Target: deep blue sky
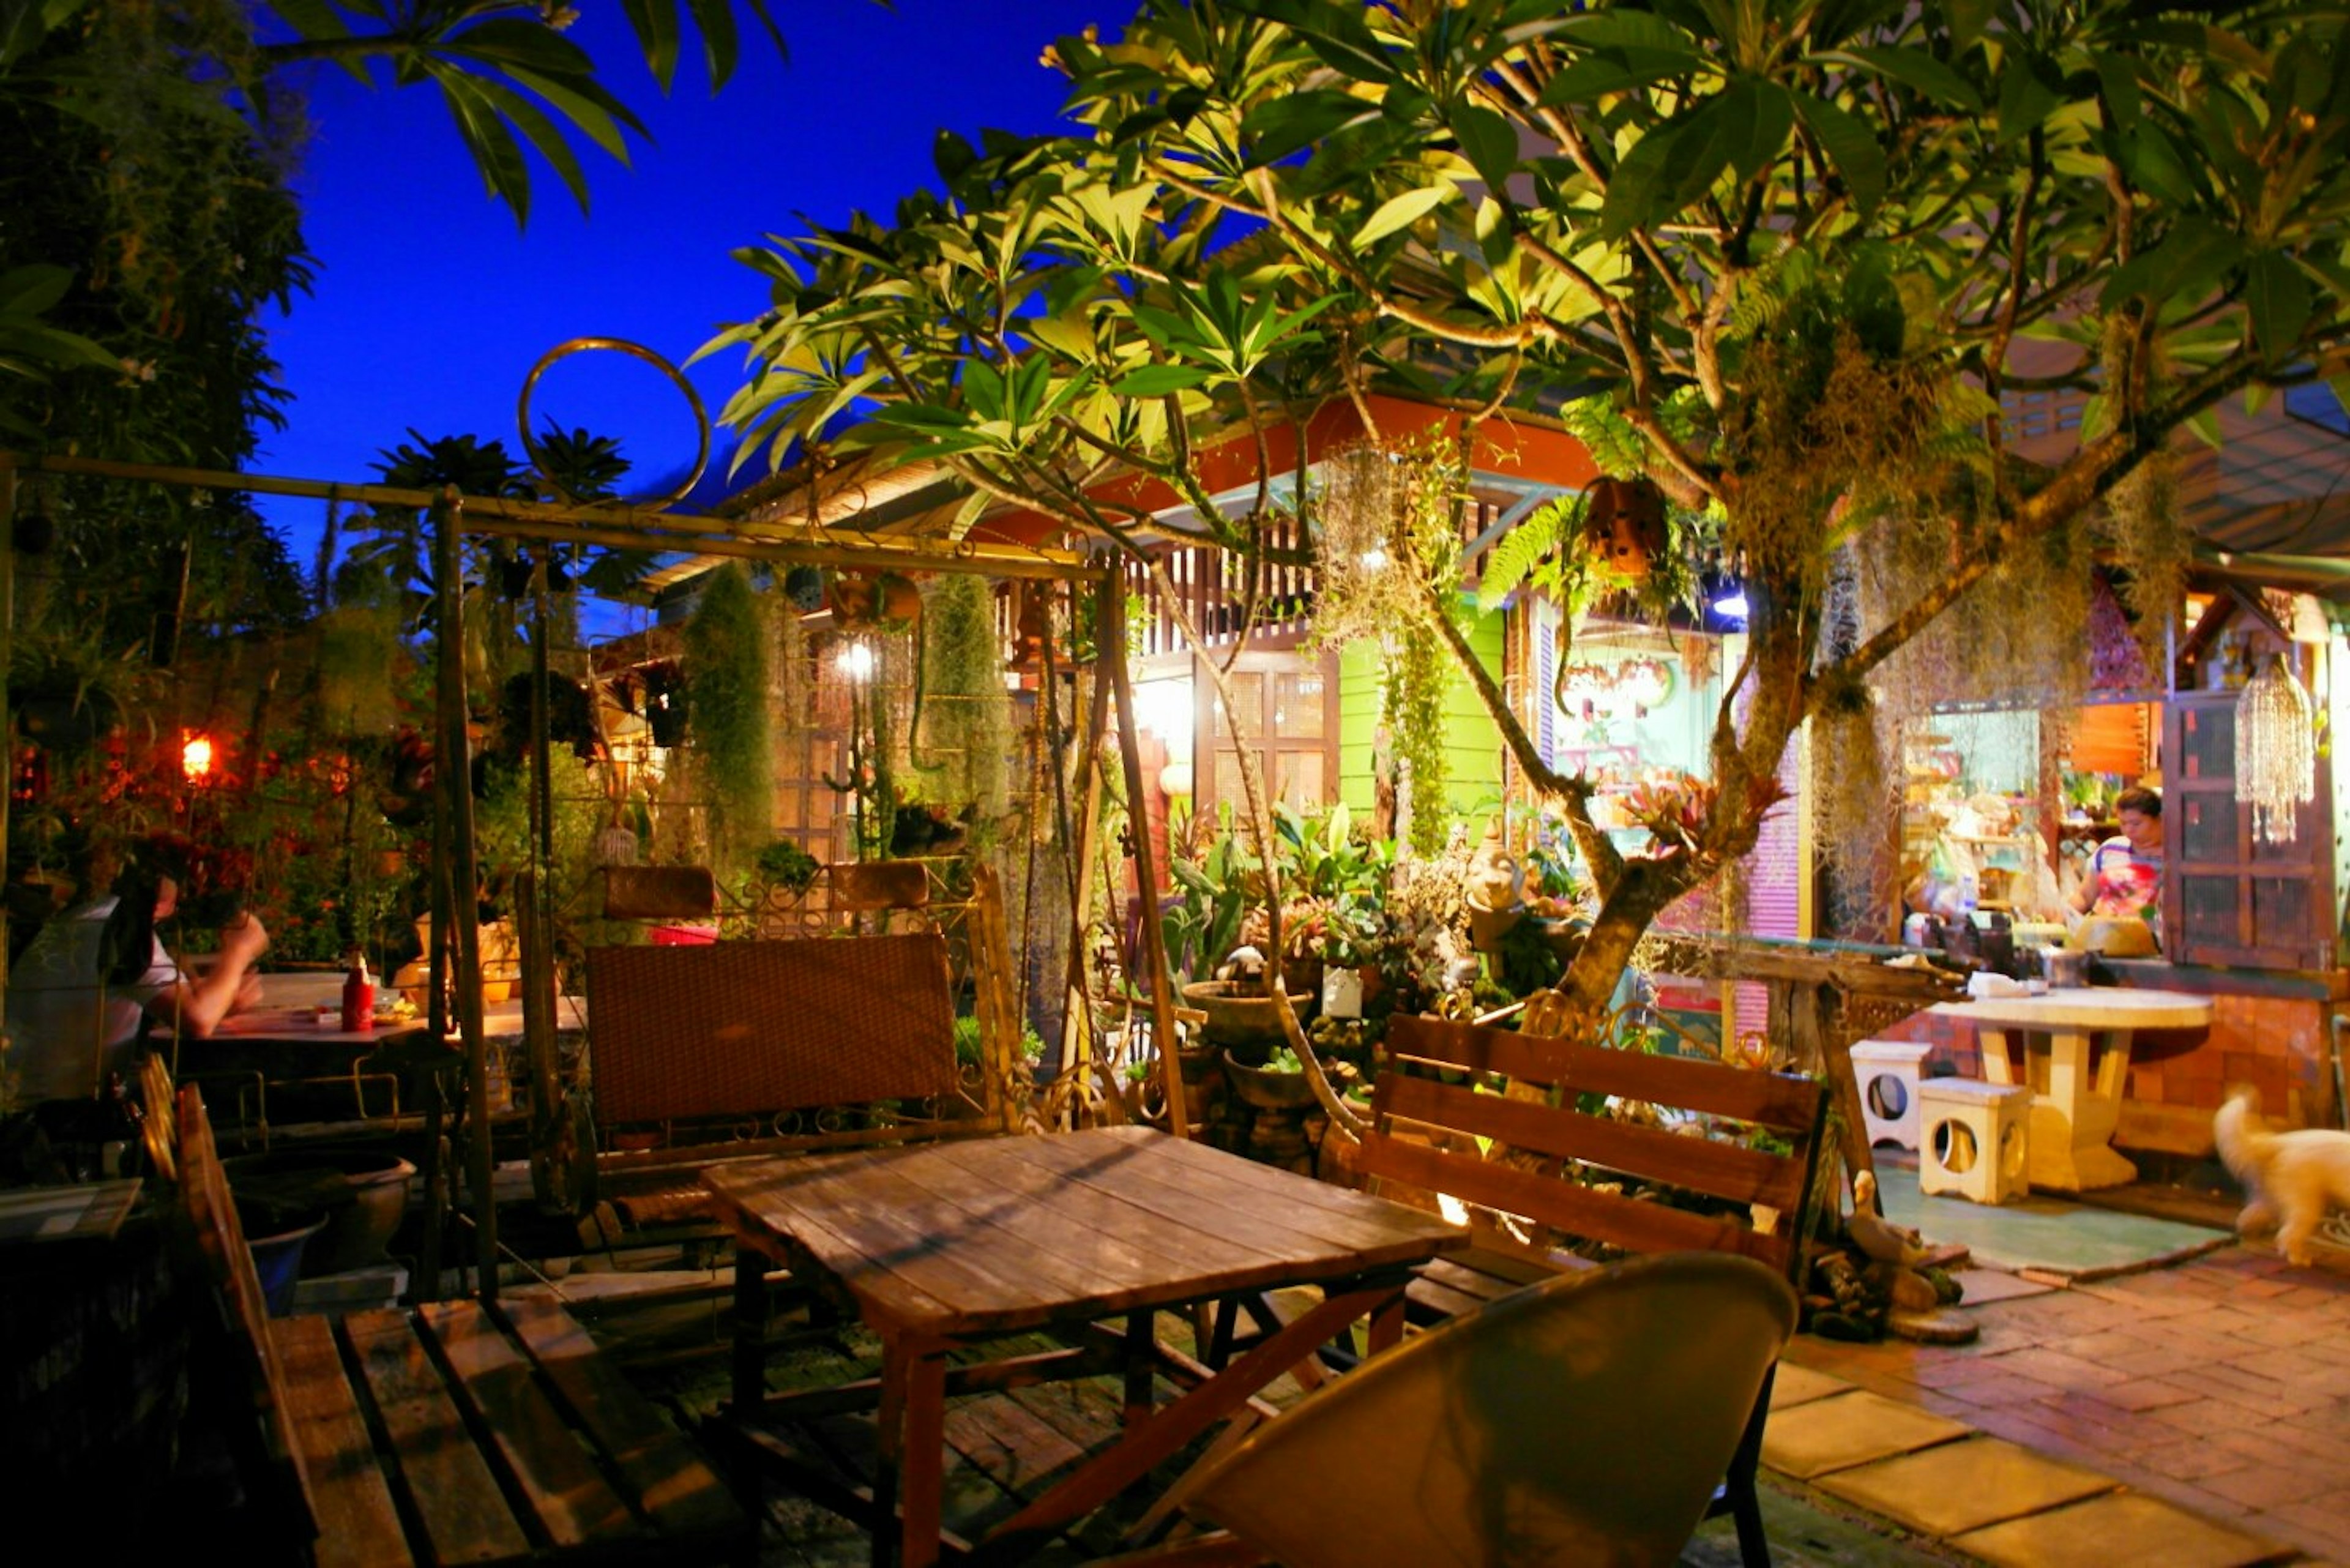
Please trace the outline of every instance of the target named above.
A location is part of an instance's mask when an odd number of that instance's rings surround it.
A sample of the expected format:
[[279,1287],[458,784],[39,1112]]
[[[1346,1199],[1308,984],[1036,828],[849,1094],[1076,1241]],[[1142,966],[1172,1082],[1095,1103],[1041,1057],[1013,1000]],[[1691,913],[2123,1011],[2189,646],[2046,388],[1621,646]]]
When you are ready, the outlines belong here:
[[[309,478],[371,481],[377,452],[420,432],[500,438],[515,452],[515,400],[531,364],[557,342],[589,334],[633,338],[681,364],[724,322],[754,317],[766,305],[763,281],[727,253],[864,209],[887,214],[902,193],[935,181],[931,146],[941,126],[972,136],[984,125],[1037,133],[1053,127],[1066,83],[1038,61],[1045,44],[1093,22],[1113,36],[1131,14],[1133,0],[900,0],[886,10],[868,0],[773,0],[792,52],[785,64],[751,24],[737,76],[713,99],[693,47],[668,99],[660,96],[612,0],[577,0],[584,17],[572,32],[657,139],[634,145],[632,169],[585,146],[592,208],[585,218],[557,177],[534,160],[534,202],[526,230],[488,195],[433,88],[368,91],[338,69],[322,69],[309,81],[315,135],[299,177],[307,242],[322,265],[315,291],[269,330],[294,400],[285,431],[264,431],[257,470]],[[691,426],[681,398],[651,369],[615,354],[585,354],[550,370],[534,401],[534,419],[619,437],[640,482],[681,469],[692,457]],[[305,566],[314,552],[322,512],[317,503],[264,502]],[[732,350],[691,372],[714,420],[743,372]],[[713,466],[731,460],[733,441],[723,428],[713,434]],[[743,469],[745,482],[766,472],[761,456]]]

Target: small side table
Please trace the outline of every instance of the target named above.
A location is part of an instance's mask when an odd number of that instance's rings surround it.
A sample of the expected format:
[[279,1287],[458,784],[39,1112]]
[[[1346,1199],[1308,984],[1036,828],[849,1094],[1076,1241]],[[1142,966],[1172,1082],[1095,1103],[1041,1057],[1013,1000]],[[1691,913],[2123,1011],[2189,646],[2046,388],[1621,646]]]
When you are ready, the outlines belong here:
[[2208,1027],[2214,1013],[2210,998],[2180,992],[2133,988],[2066,988],[2038,994],[1946,1002],[1931,1010],[1938,1014],[1973,1023],[1979,1031],[1985,1079],[1995,1084],[2022,1084],[2033,1090],[2030,1180],[2034,1188],[2075,1192],[2134,1181],[2137,1168],[2108,1146],[2119,1118],[2134,1030]]

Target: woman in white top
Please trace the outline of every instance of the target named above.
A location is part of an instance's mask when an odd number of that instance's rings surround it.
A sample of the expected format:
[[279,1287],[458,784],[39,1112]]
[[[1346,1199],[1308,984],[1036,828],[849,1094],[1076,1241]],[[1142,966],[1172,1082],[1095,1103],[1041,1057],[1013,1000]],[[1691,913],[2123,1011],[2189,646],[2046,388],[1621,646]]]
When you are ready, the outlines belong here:
[[252,967],[267,947],[267,933],[256,918],[242,913],[222,929],[218,960],[203,975],[188,975],[167,953],[154,928],[176,913],[182,869],[151,843],[142,846],[115,882],[113,894],[68,910],[47,923],[7,975],[5,1064],[17,1106],[89,1097],[104,1090],[109,1073],[130,1074],[149,1018],[175,1026],[188,1036],[207,1037],[223,1018],[247,1002]]

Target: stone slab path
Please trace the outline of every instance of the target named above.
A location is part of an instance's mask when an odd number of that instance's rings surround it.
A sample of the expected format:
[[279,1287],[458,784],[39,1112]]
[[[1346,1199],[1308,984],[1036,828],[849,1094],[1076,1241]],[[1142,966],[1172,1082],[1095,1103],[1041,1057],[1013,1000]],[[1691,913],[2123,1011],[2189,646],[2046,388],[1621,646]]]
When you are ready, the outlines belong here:
[[1779,1472],[1981,1560],[2048,1568],[2124,1563],[2196,1568],[2304,1559],[2350,1563],[2350,1275],[2288,1267],[2272,1251],[2233,1244],[2173,1267],[2053,1289],[1981,1269],[1961,1273],[1981,1336],[1971,1346],[1851,1345],[1801,1336],[1783,1367],[1763,1459]]

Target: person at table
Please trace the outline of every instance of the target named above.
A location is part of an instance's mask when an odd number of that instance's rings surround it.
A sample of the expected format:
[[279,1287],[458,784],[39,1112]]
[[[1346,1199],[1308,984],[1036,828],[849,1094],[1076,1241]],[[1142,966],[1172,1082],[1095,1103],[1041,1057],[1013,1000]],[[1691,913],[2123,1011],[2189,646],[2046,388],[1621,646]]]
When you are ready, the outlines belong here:
[[259,986],[252,968],[268,946],[267,931],[251,913],[239,913],[220,929],[218,959],[199,975],[185,972],[163,948],[155,928],[175,915],[186,867],[168,846],[151,841],[141,846],[112,883],[112,893],[69,909],[45,924],[6,978],[7,1063],[19,1105],[86,1100],[105,1089],[109,1073],[131,1074],[150,1019],[199,1039],[209,1035],[224,1018],[257,1000]]
[[2092,857],[2087,874],[2073,898],[2074,909],[2087,916],[2143,917],[2155,925],[2159,906],[2163,865],[2164,834],[2161,796],[2157,791],[2140,787],[2125,790],[2116,799],[2116,815],[2122,833],[2101,843]]

